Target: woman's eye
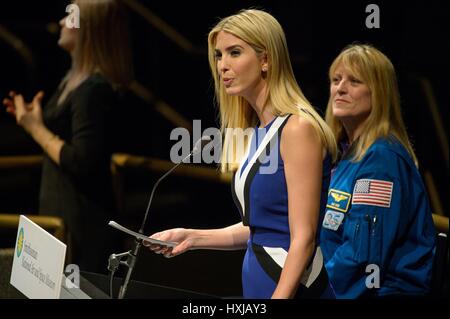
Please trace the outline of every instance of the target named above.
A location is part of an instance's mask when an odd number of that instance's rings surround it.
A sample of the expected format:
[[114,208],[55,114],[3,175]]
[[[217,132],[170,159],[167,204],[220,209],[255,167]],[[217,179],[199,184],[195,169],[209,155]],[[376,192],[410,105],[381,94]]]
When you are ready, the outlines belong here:
[[222,54],[220,53],[215,53],[215,58],[216,60],[220,60],[222,56]]
[[354,78],[350,78],[350,82],[353,84],[360,84],[363,82],[358,79]]
[[240,51],[236,50],[234,50],[230,52],[231,56],[239,56],[240,55]]

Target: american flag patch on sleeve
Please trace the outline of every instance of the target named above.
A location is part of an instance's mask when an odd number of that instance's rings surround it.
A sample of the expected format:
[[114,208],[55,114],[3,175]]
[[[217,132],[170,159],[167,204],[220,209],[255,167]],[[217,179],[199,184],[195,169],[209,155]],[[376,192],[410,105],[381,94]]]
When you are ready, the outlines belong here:
[[352,204],[361,205],[368,205],[384,207],[390,207],[391,203],[392,194],[393,188],[393,183],[388,181],[381,180],[365,179],[361,179],[356,181],[356,183],[353,192]]

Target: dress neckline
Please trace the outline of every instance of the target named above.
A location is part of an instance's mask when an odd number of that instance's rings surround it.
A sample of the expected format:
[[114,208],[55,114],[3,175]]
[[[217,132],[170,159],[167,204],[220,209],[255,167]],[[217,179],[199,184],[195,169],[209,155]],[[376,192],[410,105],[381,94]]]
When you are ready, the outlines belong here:
[[256,126],[256,129],[266,129],[270,128],[270,127],[274,122],[277,118],[277,116],[274,116],[274,117],[266,126],[260,127],[261,123],[259,120]]

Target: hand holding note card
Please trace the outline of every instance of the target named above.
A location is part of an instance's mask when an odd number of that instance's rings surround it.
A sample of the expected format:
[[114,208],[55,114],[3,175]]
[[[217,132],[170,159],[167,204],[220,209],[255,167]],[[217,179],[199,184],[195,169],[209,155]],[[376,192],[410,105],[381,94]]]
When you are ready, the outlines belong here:
[[170,247],[174,247],[179,243],[163,241],[151,238],[142,234],[130,230],[114,221],[111,221],[107,224],[119,230],[135,237],[136,238],[141,239],[144,241],[149,242],[153,244]]

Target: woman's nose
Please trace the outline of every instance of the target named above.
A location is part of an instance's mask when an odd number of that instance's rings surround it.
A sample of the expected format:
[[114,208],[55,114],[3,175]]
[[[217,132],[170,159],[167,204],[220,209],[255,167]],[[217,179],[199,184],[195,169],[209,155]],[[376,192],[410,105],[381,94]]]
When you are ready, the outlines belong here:
[[347,92],[347,82],[343,80],[341,80],[337,85],[337,91],[339,94],[343,94]]
[[65,26],[65,22],[67,17],[62,17],[64,18],[60,19],[59,24],[62,28],[63,27]]
[[229,68],[229,66],[226,58],[224,57],[223,56],[219,62],[219,71],[222,73],[228,70]]

